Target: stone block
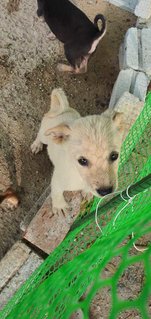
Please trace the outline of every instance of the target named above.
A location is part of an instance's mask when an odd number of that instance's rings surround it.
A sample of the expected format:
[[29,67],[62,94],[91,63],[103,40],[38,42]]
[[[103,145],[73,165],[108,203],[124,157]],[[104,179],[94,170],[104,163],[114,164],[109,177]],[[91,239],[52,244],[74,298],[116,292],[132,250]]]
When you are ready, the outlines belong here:
[[109,106],[111,108],[113,108],[118,101],[120,97],[125,93],[123,92],[128,92],[136,96],[139,100],[144,102],[146,97],[147,89],[149,82],[149,78],[142,72],[138,72],[134,70],[131,69],[121,70],[116,81],[114,85],[110,101]]
[[[8,302],[13,296],[16,292],[21,286],[30,276],[35,270],[43,261],[43,259],[36,254],[37,253],[31,251],[28,247],[23,244],[21,244],[25,247],[31,252],[29,253],[27,258],[23,263],[18,269],[13,272],[13,276],[5,285],[1,291],[0,305],[0,309],[2,309]],[[17,255],[17,259],[21,257]]]
[[115,111],[122,112],[124,115],[124,123],[126,123],[123,139],[124,140],[128,133],[131,127],[134,123],[141,112],[143,108],[144,104],[144,102],[140,102],[138,98],[128,92],[125,92],[120,98],[116,104],[114,108]]
[[29,255],[31,250],[23,243],[22,242],[18,242],[13,245],[13,246],[7,253],[1,261],[0,264],[0,290],[6,285],[23,264],[27,259]]
[[146,74],[142,72],[138,72],[136,76],[135,82],[133,90],[133,94],[137,97],[138,97],[140,101],[145,101],[146,96],[147,92],[147,88],[149,84],[149,79],[146,75]]
[[142,65],[143,71],[151,77],[151,28],[145,28],[141,30],[141,36],[142,52]]
[[151,16],[151,0],[139,0],[135,8],[135,12],[134,10],[135,15],[144,19],[149,19]]
[[146,20],[147,19],[143,19],[140,17],[139,16],[136,23],[136,27],[140,29],[145,28],[151,28],[151,16],[150,18]]
[[115,5],[116,6],[120,7],[120,8],[128,11],[133,13],[138,2],[138,0],[106,0],[110,3]]
[[121,45],[119,53],[119,61],[120,69],[133,68],[131,69],[137,70],[139,69],[138,50],[138,35],[137,28],[130,28],[126,33],[124,41],[125,42]]
[[109,105],[110,108],[113,108],[119,99],[123,94],[123,93],[127,91],[129,92],[130,90],[132,79],[133,79],[135,75],[135,71],[131,69],[126,69],[128,70],[121,70],[115,83],[113,89]]
[[140,29],[134,28],[130,28],[127,32],[123,43],[120,48],[119,53],[119,61],[120,69],[132,68],[133,70],[142,71],[146,73],[147,75],[151,77],[151,28],[146,28]]

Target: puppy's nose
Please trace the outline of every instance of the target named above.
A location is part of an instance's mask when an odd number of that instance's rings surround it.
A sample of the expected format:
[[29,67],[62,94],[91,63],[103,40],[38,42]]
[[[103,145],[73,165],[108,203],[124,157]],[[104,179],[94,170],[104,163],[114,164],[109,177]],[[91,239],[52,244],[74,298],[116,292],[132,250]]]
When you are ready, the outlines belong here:
[[96,189],[97,193],[101,196],[104,196],[113,192],[113,187],[108,187],[110,188],[103,188],[105,189],[102,188]]

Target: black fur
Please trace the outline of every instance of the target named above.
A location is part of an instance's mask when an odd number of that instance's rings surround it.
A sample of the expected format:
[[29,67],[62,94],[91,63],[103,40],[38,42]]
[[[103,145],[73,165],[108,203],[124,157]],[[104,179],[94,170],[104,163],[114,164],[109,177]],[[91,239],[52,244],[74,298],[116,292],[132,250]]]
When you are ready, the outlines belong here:
[[[87,56],[93,42],[105,32],[106,24],[104,16],[100,14],[96,16],[93,24],[84,13],[72,3],[68,0],[37,0],[38,4],[38,8],[37,13],[38,16],[43,16],[46,22],[51,30],[60,41],[64,43],[65,54],[68,61],[74,68],[81,63],[82,59]],[[100,18],[102,22],[102,27],[100,31],[97,23]]]

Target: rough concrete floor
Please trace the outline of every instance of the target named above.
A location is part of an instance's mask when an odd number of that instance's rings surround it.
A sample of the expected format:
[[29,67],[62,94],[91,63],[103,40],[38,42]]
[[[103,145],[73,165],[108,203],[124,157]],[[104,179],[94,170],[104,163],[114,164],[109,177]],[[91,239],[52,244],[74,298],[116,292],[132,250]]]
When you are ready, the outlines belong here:
[[1,27],[0,68],[1,106],[0,112],[1,116],[1,126],[0,137],[1,141],[0,160],[1,165],[0,170],[0,190],[2,191],[11,185],[17,190],[20,198],[20,205],[16,210],[12,211],[1,205],[0,218],[0,257],[2,257],[17,238],[21,237],[20,230],[20,223],[29,212],[35,202],[50,182],[52,168],[45,151],[34,157],[30,151],[30,146],[37,133],[40,121],[43,115],[48,109],[51,89],[55,87],[63,87],[67,94],[70,102],[82,115],[101,113],[108,105],[113,85],[119,71],[118,62],[118,52],[120,44],[127,29],[135,23],[135,19],[133,15],[109,4],[103,0],[96,1],[78,0],[77,3],[88,15],[92,20],[97,13],[101,12],[106,16],[108,24],[108,30],[105,36],[99,45],[97,51],[90,61],[87,74],[78,76],[59,74],[56,70],[56,65],[58,61],[64,60],[63,50],[62,45],[56,40],[51,42],[47,36],[49,32],[48,26],[36,17],[36,1],[14,0],[1,0],[0,4],[1,20],[0,19]]

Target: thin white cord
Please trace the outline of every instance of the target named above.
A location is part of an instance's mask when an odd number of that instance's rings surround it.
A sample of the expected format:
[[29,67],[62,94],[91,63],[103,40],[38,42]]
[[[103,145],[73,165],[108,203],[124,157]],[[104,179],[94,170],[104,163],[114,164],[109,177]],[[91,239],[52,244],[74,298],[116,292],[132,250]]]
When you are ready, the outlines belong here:
[[[146,251],[148,249],[146,248],[138,248],[135,243],[134,241],[133,246],[137,251],[142,252]],[[136,195],[133,197],[129,196],[128,191],[128,190],[130,186],[128,186],[126,192],[126,193],[130,200],[131,199],[132,200]],[[134,234],[132,231],[132,237],[134,240]],[[132,206],[132,213],[133,211],[133,204]]]
[[97,204],[95,214],[95,222],[97,226],[100,230],[103,235],[103,232],[98,222],[98,218],[97,217],[98,213],[98,209],[101,201],[102,201],[102,197]]
[[[133,204],[132,202],[136,195],[135,195],[132,197],[130,196],[128,192],[131,185],[129,185],[126,190],[126,194],[129,199],[128,202],[126,201],[128,200],[124,198],[122,194],[123,191],[114,192],[112,195],[117,194],[115,193],[120,193],[121,198],[127,203],[122,208],[115,217],[114,221],[113,222],[113,228],[115,225],[115,223],[117,219],[122,212],[128,205],[132,203],[132,213],[133,211]],[[97,204],[95,214],[95,222],[97,226],[100,230],[103,235],[103,233],[102,228],[100,226],[98,222],[98,210],[101,200],[102,202],[102,197]],[[133,245],[133,246],[137,251],[142,252],[146,251],[148,249],[146,248],[142,248],[142,249],[137,247],[134,242]],[[132,231],[132,238],[134,238],[134,234]]]
[[128,202],[126,201],[128,200],[124,198],[122,194],[122,191],[120,195],[122,199],[126,202],[127,202],[127,203],[118,213],[115,217],[115,218],[113,222],[113,226],[115,226],[115,223],[117,219],[121,213],[132,201],[135,196],[131,197],[128,192],[129,188],[130,188],[131,184],[127,187],[126,192],[126,194],[129,199]]
[[123,205],[125,206],[123,207],[122,208],[115,217],[114,221],[113,222],[113,228],[115,225],[115,223],[117,219],[123,210],[130,204],[130,199],[127,204]]
[[[95,214],[95,222],[97,226],[100,230],[103,235],[103,233],[102,228],[100,226],[98,222],[98,210],[100,203],[102,200],[102,198],[100,198],[99,202],[97,204]],[[122,191],[119,191],[112,193],[112,195],[117,194],[118,194]],[[107,194],[106,196],[108,196]]]
[[127,199],[124,198],[122,194],[122,193],[121,191],[120,195],[124,202],[125,200],[127,203]]
[[135,195],[132,197],[129,195],[128,191],[131,185],[131,184],[127,187],[126,192],[126,194],[128,198],[132,200],[133,199],[135,199],[133,198],[137,195]]
[[[133,246],[137,251],[142,252],[146,251],[148,248],[138,248],[135,243],[134,241]],[[132,231],[132,238],[134,238],[134,233]]]

